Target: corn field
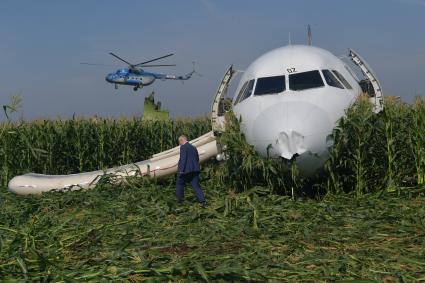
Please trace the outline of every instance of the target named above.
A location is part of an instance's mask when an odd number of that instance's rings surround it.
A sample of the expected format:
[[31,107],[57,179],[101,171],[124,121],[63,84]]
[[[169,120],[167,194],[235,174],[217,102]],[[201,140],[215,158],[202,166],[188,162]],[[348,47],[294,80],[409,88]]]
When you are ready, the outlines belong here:
[[152,154],[175,146],[177,137],[182,133],[194,138],[210,130],[210,121],[205,118],[163,122],[143,121],[137,118],[116,120],[100,118],[26,122],[7,122],[0,125],[0,149],[1,171],[0,202],[0,282],[7,282],[110,282],[301,282],[425,282],[425,103],[421,98],[410,104],[387,98],[385,111],[377,115],[371,113],[370,105],[364,101],[356,102],[333,132],[334,142],[329,159],[317,176],[307,179],[299,174],[296,164],[259,156],[245,140],[236,117],[229,113],[227,132],[219,139],[226,147],[227,162],[212,161],[203,168],[201,184],[206,194],[208,206],[204,208],[198,207],[194,194],[187,188],[185,205],[178,205],[174,195],[175,179],[153,180],[130,178],[125,184],[117,185],[102,181],[96,189],[84,192],[49,193],[39,196],[20,197],[8,193],[5,187],[10,177],[27,172],[65,174],[97,169],[146,159]]
[[140,161],[148,158],[153,154],[176,146],[178,136],[184,133],[190,138],[195,138],[211,130],[208,118],[202,118],[190,120],[164,121],[143,121],[139,118],[115,120],[111,119],[91,118],[93,119],[49,120],[37,121],[33,122],[9,123],[1,125],[0,136],[0,153],[1,167],[0,184],[5,187],[9,179],[16,175],[29,172],[34,172],[48,174],[66,174],[103,169],[108,167]]
[[389,98],[386,102],[385,110],[377,115],[371,112],[371,104],[364,100],[360,100],[349,109],[345,118],[341,119],[338,125],[333,132],[334,145],[329,149],[330,156],[323,169],[314,176],[307,179],[301,177],[297,169],[296,162],[283,161],[259,156],[251,146],[245,142],[243,134],[240,130],[238,121],[234,115],[228,115],[228,130],[221,139],[221,143],[226,145],[229,149],[227,161],[218,172],[218,178],[225,185],[231,186],[237,191],[243,191],[255,186],[263,186],[272,188],[274,192],[290,195],[302,192],[307,186],[310,193],[321,195],[325,193],[334,194],[354,192],[358,196],[368,193],[400,193],[400,190],[423,191],[425,186],[424,180],[425,166],[425,101],[419,98],[412,104],[408,104]]
[[370,104],[362,100],[349,110],[346,118],[341,121],[338,127],[334,132],[335,145],[331,148],[331,157],[326,167],[326,173],[328,177],[326,189],[332,193],[355,191],[356,196],[366,193],[392,192],[412,188],[424,188],[425,158],[425,101],[419,98],[412,104],[404,103],[388,97],[385,107],[385,111],[377,116],[370,112]]
[[177,206],[174,194],[174,186],[170,183],[139,183],[118,187],[105,184],[86,192],[51,193],[41,197],[17,197],[2,190],[0,197],[0,282],[82,282],[116,281],[133,282],[333,282],[340,280],[347,282],[413,282],[425,279],[425,197],[385,196],[380,198],[362,197],[354,198],[349,195],[329,196],[320,201],[309,199],[301,200],[275,194],[258,186],[239,194],[218,186],[204,174],[202,184],[207,196],[208,206],[204,210],[195,204],[196,198],[188,189],[185,206]]
[[[228,147],[228,159],[224,165],[219,166],[215,173],[217,181],[232,187],[237,191],[243,191],[255,186],[271,187],[275,192],[290,194],[299,191],[304,186],[313,186],[317,192],[337,193],[354,191],[358,195],[373,192],[389,192],[398,191],[404,188],[421,187],[425,184],[425,101],[419,98],[412,105],[387,98],[385,111],[377,115],[373,114],[369,103],[361,100],[348,110],[346,117],[340,121],[333,134],[335,144],[330,150],[330,157],[323,170],[314,178],[307,180],[301,178],[294,163],[261,157],[246,143],[236,118],[230,114],[228,118],[228,130],[219,140]],[[49,174],[67,174],[101,169],[143,160],[148,158],[153,154],[174,147],[178,136],[184,133],[191,139],[210,131],[210,121],[206,118],[190,119],[172,121],[143,121],[138,118],[117,120],[96,118],[88,119],[52,120],[1,124],[0,133],[0,153],[1,167],[0,184],[5,187],[9,179],[16,175],[29,172]]]

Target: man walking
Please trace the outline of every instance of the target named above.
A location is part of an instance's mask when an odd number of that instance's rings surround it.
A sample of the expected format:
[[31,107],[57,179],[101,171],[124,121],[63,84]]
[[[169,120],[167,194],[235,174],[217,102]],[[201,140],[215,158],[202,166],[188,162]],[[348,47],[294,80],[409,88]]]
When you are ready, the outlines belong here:
[[180,158],[178,164],[177,176],[176,191],[176,195],[179,203],[183,203],[184,199],[184,187],[186,183],[190,183],[196,195],[198,201],[202,207],[205,207],[206,203],[204,194],[200,186],[199,181],[200,168],[199,161],[199,156],[196,147],[187,142],[187,138],[183,135],[178,138],[178,140],[180,147]]

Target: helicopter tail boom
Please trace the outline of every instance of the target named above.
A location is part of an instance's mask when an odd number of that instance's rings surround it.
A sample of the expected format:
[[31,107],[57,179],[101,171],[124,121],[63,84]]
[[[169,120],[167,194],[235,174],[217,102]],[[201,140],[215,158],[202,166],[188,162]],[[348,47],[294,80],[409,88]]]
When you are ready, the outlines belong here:
[[198,73],[195,69],[195,62],[191,62],[193,63],[193,70],[185,75],[167,75],[167,74],[159,76],[158,78],[163,80],[167,79],[172,80],[189,80],[192,76],[192,75],[196,73],[198,76],[202,76],[202,75]]
[[189,80],[192,76],[194,72],[194,71],[191,72],[185,75],[179,75],[181,76],[173,75],[164,75],[166,76],[162,78],[164,79],[177,80]]

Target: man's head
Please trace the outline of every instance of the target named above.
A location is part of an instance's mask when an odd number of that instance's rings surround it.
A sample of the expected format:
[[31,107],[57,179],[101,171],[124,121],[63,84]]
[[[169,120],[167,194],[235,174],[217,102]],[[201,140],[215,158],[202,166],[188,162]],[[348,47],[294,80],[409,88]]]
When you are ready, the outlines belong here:
[[181,135],[178,139],[179,145],[183,145],[184,144],[187,142],[187,139],[185,135]]

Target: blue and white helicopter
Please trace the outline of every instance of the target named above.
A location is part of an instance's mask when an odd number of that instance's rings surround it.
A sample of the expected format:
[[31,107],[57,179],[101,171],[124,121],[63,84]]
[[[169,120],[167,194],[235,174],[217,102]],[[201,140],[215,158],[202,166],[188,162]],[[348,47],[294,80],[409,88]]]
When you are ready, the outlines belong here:
[[[115,85],[115,89],[118,89],[118,85],[126,85],[133,86],[133,90],[136,91],[141,88],[145,86],[151,85],[156,79],[165,80],[180,80],[182,81],[190,79],[194,73],[197,73],[194,68],[191,72],[185,75],[172,75],[159,73],[147,72],[142,69],[148,67],[156,67],[177,66],[174,64],[147,64],[149,63],[172,56],[175,54],[170,54],[136,64],[132,64],[122,58],[111,52],[109,54],[128,65],[128,68],[122,68],[113,73],[108,74],[105,78],[106,81],[110,83]],[[94,65],[100,65],[107,66],[109,65],[85,63],[81,64]]]

